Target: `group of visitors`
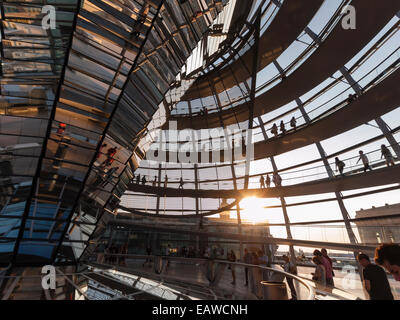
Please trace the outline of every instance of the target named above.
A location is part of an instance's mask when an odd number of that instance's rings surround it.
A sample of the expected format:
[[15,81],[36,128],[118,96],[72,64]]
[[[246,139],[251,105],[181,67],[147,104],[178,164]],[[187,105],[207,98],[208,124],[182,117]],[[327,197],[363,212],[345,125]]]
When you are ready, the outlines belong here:
[[333,264],[332,259],[328,256],[326,248],[320,250],[314,250],[313,255],[312,262],[316,265],[315,272],[311,275],[313,275],[312,279],[316,282],[317,289],[322,290],[329,291],[334,286],[334,282],[333,277],[334,277]]
[[[290,121],[290,125],[293,130],[297,130],[297,121],[295,117],[293,116]],[[279,129],[282,135],[286,134],[286,130],[284,121],[282,119],[279,126]],[[279,135],[278,130],[278,126],[274,123],[270,131],[276,137]]]
[[[135,176],[134,174],[133,179],[136,179],[136,184],[140,184],[145,185],[147,182],[146,176],[141,177],[140,173]],[[180,177],[178,189],[183,189],[184,183],[183,177]],[[156,176],[155,176],[153,181],[152,182],[152,187],[156,187],[158,184],[158,180]],[[164,180],[164,188],[167,188],[168,182],[168,177],[169,176],[165,175]]]
[[[391,244],[382,244],[375,249],[374,265],[365,253],[358,254],[357,259],[362,270],[362,275],[363,285],[371,300],[394,300],[386,273],[391,274],[396,281],[400,281],[400,244],[389,243]],[[250,286],[250,291],[260,298],[262,297],[262,281],[269,279],[269,271],[255,266],[270,266],[270,262],[267,254],[262,250],[250,251],[247,247],[244,250],[243,263],[254,266],[244,266],[245,278],[245,286]],[[315,265],[315,270],[312,274],[312,278],[315,282],[317,290],[329,292],[334,288],[334,277],[333,262],[325,248],[320,250],[314,250],[312,260]],[[118,245],[112,244],[104,250],[105,244],[100,244],[97,250],[101,254],[99,263],[104,263],[108,264],[125,265],[125,256],[128,251],[128,244]],[[208,247],[203,249],[203,253],[199,252],[197,255],[194,246],[183,246],[174,252],[183,257],[191,258],[197,256],[201,256],[211,259],[224,259],[224,249],[219,246]],[[229,261],[228,267],[232,275],[232,285],[236,285],[236,270],[235,265],[237,258],[234,250],[228,250],[226,259]],[[297,275],[297,269],[296,264],[291,261],[289,255],[283,255],[283,268],[286,273]],[[298,299],[297,293],[292,276],[286,276],[287,283],[289,287],[292,301]],[[147,259],[142,265],[151,264],[151,259],[152,249],[149,244],[146,248]],[[165,249],[165,255],[170,256],[172,250],[170,244]]]
[[363,286],[368,293],[371,300],[394,300],[394,299],[385,270],[390,274],[391,274],[396,281],[400,281],[400,244],[389,243],[391,244],[382,244],[375,249],[375,255],[374,260],[376,264],[371,263],[369,256],[363,253],[362,253],[357,256],[357,260],[363,269]]
[[[362,269],[362,276],[364,289],[368,292],[370,300],[392,300],[394,299],[385,270],[390,274],[391,274],[396,281],[400,281],[400,244],[388,243],[390,244],[382,244],[375,249],[375,255],[374,260],[376,264],[373,264],[370,260],[369,256],[364,253],[358,254],[357,259]],[[330,291],[334,286],[333,278],[335,275],[333,269],[332,259],[328,255],[326,249],[321,249],[321,251],[315,250],[312,260],[316,266],[312,279],[316,282],[316,289],[324,291]]]
[[[381,159],[384,158],[388,167],[390,166],[394,166],[395,164],[394,158],[390,150],[383,143],[381,146]],[[363,169],[365,173],[368,170],[372,171],[367,155],[361,150],[359,152],[359,158],[356,164],[357,164],[361,161],[365,167]],[[339,171],[340,175],[344,176],[343,172],[346,165],[343,161],[336,157],[335,160],[336,172]]]
[[[296,116],[293,116],[290,121],[290,126],[294,131],[297,130],[297,121],[295,117]],[[278,131],[278,127],[275,122],[270,130],[272,134],[276,137],[279,135]],[[284,121],[282,119],[279,125],[279,129],[282,135],[286,134],[286,130]],[[356,98],[356,95],[354,95],[350,94],[348,97],[347,102],[350,103]],[[287,77],[282,77],[282,79],[286,78]]]
[[[265,179],[263,175],[260,176],[260,189],[270,188],[271,182],[270,176],[267,173]],[[278,172],[276,172],[272,174],[272,181],[276,187],[281,187],[282,185],[282,179]]]
[[208,109],[205,107],[203,107],[200,111],[200,115],[208,115]]
[[184,246],[177,252],[180,252],[180,256],[182,257],[189,258],[194,258],[196,256],[196,252],[194,247],[192,246],[186,247],[188,246]]

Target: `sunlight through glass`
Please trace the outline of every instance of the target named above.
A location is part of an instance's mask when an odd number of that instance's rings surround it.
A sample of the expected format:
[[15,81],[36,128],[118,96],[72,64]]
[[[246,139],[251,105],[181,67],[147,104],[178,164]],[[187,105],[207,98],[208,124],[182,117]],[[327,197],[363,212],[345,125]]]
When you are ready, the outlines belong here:
[[265,200],[263,199],[258,198],[254,197],[249,197],[251,198],[247,198],[243,199],[240,203],[240,207],[244,210],[241,211],[241,220],[246,221],[254,223],[263,223],[267,222],[265,205]]

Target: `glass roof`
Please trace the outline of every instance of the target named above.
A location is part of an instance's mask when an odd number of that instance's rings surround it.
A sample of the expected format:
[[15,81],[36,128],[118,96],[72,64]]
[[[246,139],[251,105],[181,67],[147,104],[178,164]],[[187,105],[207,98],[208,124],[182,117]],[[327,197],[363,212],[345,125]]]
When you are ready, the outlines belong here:
[[[359,236],[347,220],[354,217],[354,209],[376,193],[387,202],[393,202],[398,196],[398,185],[385,170],[396,170],[400,149],[396,139],[400,136],[399,113],[400,20],[395,4],[389,4],[370,20],[365,13],[370,5],[361,6],[358,0],[351,1],[361,13],[351,46],[334,52],[343,37],[350,37],[341,26],[342,13],[350,1],[332,0],[311,0],[308,6],[298,6],[289,1],[250,0],[247,5],[235,0],[34,0],[27,2],[5,0],[1,2],[0,139],[0,264],[74,263],[91,255],[110,218],[114,215],[130,216],[139,214],[157,217],[198,217],[228,212],[233,218],[241,211],[239,192],[251,190],[262,196],[259,213],[268,219],[273,236],[314,239],[319,236],[311,226],[290,228],[288,222],[341,220],[337,242],[352,242]],[[41,10],[45,4],[56,11],[54,27],[45,27],[47,13]],[[376,179],[365,180],[365,161],[360,157],[359,150],[364,151]],[[315,194],[305,193],[306,188],[315,184],[322,186]],[[392,168],[382,145],[386,145],[396,164]]]

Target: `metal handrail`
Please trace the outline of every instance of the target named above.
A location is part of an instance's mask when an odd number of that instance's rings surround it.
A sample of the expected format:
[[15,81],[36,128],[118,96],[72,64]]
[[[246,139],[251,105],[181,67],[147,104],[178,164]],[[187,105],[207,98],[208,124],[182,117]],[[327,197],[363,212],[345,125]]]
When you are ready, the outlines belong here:
[[255,268],[263,270],[270,271],[281,274],[285,276],[293,279],[302,284],[309,292],[308,296],[306,300],[315,300],[316,291],[306,280],[296,275],[291,274],[280,270],[269,267],[267,267],[239,262],[234,262],[225,260],[217,259],[195,258],[191,258],[177,257],[162,255],[142,255],[120,254],[104,254],[104,256],[108,256],[123,257],[134,259],[146,259],[151,258],[160,257],[167,260],[176,261],[183,261],[187,262],[189,261],[195,263],[211,261],[223,264],[231,265],[235,265],[243,267],[248,267]]

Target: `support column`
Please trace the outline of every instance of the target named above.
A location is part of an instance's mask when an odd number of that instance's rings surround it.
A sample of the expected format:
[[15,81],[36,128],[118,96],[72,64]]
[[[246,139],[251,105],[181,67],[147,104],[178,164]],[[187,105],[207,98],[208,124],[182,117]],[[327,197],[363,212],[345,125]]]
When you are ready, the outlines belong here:
[[351,75],[346,67],[343,66],[340,70],[340,71],[345,78],[351,86],[353,90],[357,93],[358,96],[362,95],[362,88],[358,83]]
[[[280,197],[281,204],[283,216],[284,218],[287,235],[287,239],[292,239],[292,237],[290,225],[290,220],[288,216],[287,211],[285,199],[284,197]],[[292,263],[296,266],[296,264],[297,266],[295,253],[293,245],[289,246],[290,259]],[[262,132],[265,141],[269,140],[268,139],[268,136],[264,126],[264,124],[260,116],[259,115],[258,119]],[[275,162],[274,157],[270,157],[270,159],[273,169],[274,173],[278,173],[278,169]]]
[[[240,214],[240,203],[237,203],[236,208],[237,217],[238,227],[238,231],[239,235],[242,236],[241,215]],[[231,162],[231,169],[233,185],[235,191],[237,190],[237,186],[236,175],[234,167],[233,162]],[[242,237],[241,238],[240,236],[239,246],[239,251],[240,251],[239,255],[239,259],[241,260],[243,256],[243,246]],[[232,140],[232,152],[233,154],[234,147],[234,143]],[[240,199],[235,199],[238,200]]]
[[[342,214],[343,219],[345,224],[349,239],[351,243],[358,243],[357,239],[352,229],[349,221],[350,219],[347,209],[346,209],[340,192],[335,192],[336,199]],[[316,142],[315,144],[318,150],[325,167],[328,175],[330,179],[334,178],[334,174],[332,169],[329,164],[326,154],[320,142]],[[304,108],[301,99],[296,99],[299,108],[307,124],[311,122],[309,117]]]
[[[196,164],[194,164],[195,182],[195,189],[197,192],[198,188],[198,165]],[[195,202],[195,206],[196,214],[197,216],[199,213],[199,199],[197,195],[198,193],[196,192]],[[200,236],[196,235],[196,251],[199,251],[199,237]],[[198,231],[199,230],[201,230],[203,221],[202,220],[202,215],[199,219]]]
[[286,77],[285,73],[283,69],[280,65],[275,59],[273,62],[273,63],[279,72],[282,78],[282,79]]
[[[161,186],[161,171],[162,167],[161,162],[158,167],[158,182],[157,187],[160,188]],[[157,195],[156,210],[156,214],[159,214],[160,200],[160,195]],[[162,150],[158,151],[161,152],[161,151]]]
[[304,31],[313,39],[313,41],[319,45],[321,44],[321,40],[315,32],[313,31],[308,27],[306,27]]
[[[238,230],[240,235],[241,237],[242,235],[241,217],[240,215],[240,203],[237,203],[236,207],[237,211],[237,212]],[[239,257],[240,261],[242,261],[243,255],[243,245],[242,236],[240,239],[239,245],[240,247]]]
[[254,39],[255,37],[254,49],[253,62],[252,75],[252,79],[250,95],[250,101],[249,112],[248,127],[246,147],[246,157],[245,178],[244,189],[248,189],[249,177],[250,165],[251,159],[249,159],[250,154],[249,153],[249,149],[252,148],[252,135],[254,114],[255,96],[256,88],[257,76],[259,61],[259,40],[261,21],[261,10],[259,10],[255,24]]
[[400,147],[392,134],[390,128],[384,120],[380,117],[378,117],[375,121],[384,135],[387,140],[393,149],[395,153],[397,158],[400,159]]
[[[285,201],[284,197],[280,197],[281,204],[285,225],[286,230],[288,239],[293,239],[291,232],[290,224],[290,220],[288,216],[286,205],[286,201]],[[297,265],[296,261],[296,257],[293,245],[289,245],[290,258],[291,262],[296,266]],[[278,169],[275,162],[274,157],[271,157],[270,159],[273,168],[274,174],[278,172]]]

